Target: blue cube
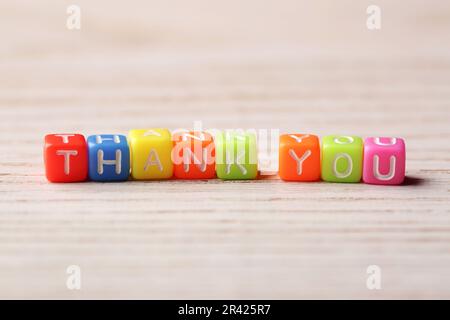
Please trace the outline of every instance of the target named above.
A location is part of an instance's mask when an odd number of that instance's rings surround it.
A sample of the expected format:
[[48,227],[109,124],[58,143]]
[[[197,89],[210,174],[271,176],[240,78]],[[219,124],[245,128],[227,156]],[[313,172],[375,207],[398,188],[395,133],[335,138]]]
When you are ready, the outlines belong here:
[[127,139],[124,135],[93,135],[88,137],[87,142],[88,147],[89,169],[89,178],[93,181],[107,182],[112,181],[127,181],[130,173],[130,152]]

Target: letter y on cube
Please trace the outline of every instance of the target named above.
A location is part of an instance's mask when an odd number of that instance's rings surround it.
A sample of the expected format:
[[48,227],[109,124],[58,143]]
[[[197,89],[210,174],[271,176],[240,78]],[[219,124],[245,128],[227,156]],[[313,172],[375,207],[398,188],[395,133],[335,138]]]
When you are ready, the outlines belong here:
[[321,175],[320,160],[321,162],[320,145],[319,139],[316,135],[302,134],[285,134],[280,136],[279,153],[279,175],[282,180],[289,181],[316,181],[320,180]]

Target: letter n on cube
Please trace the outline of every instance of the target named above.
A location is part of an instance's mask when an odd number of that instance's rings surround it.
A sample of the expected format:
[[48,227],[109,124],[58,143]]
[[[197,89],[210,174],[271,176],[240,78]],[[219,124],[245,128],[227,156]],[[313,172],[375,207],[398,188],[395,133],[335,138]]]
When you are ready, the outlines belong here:
[[173,147],[172,160],[174,164],[174,176],[179,179],[211,179],[216,177],[215,162],[215,146],[212,135],[206,132],[193,132],[181,132],[173,134]]

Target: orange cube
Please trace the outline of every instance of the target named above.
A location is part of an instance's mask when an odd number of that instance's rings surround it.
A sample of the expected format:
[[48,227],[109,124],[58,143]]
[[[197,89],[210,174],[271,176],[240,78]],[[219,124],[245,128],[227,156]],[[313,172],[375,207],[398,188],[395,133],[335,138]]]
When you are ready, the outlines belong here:
[[215,167],[215,146],[213,138],[209,133],[203,132],[183,132],[179,133],[175,133],[172,138],[173,142],[172,159],[174,166],[174,177],[180,179],[210,179],[215,178],[216,174]]
[[289,181],[319,181],[321,176],[321,158],[319,138],[315,135],[303,134],[285,134],[280,136],[279,153],[279,175],[282,180]]

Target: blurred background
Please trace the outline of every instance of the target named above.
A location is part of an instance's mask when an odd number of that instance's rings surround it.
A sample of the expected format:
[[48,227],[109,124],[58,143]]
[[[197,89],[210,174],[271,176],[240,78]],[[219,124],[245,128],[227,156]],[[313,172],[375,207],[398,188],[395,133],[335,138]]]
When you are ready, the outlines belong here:
[[[449,233],[450,45],[450,2],[446,0],[375,1],[355,0],[223,0],[139,0],[117,1],[95,0],[1,0],[0,11],[0,297],[207,298],[275,298],[448,297],[450,278]],[[193,183],[49,185],[43,177],[42,142],[44,134],[56,132],[105,133],[127,133],[129,129],[145,127],[190,128],[199,119],[205,128],[279,129],[283,132],[405,137],[408,147],[408,173],[415,185],[394,189],[354,186],[282,184],[276,181],[235,184]],[[383,265],[387,281],[380,295],[365,289],[366,266],[374,263]],[[76,263],[84,267],[86,291],[70,293],[65,286],[65,266]],[[69,30],[66,26],[70,4],[81,8],[81,30]],[[381,10],[381,30],[368,30],[368,5],[378,5]]]
[[[202,120],[208,127],[258,127],[333,133],[346,129],[348,125],[365,122],[357,134],[407,134],[408,119],[443,122],[448,120],[448,93],[450,30],[450,6],[447,1],[381,1],[312,1],[276,0],[216,1],[199,0],[137,1],[49,1],[6,0],[1,3],[0,81],[2,117],[8,119],[1,127],[22,129],[31,127],[45,131],[78,130],[127,130],[140,126],[191,127],[194,120]],[[368,30],[366,9],[371,3],[381,7],[381,30]],[[81,30],[66,29],[67,7],[74,4],[81,8]],[[406,112],[412,107],[416,108],[414,113]]]

